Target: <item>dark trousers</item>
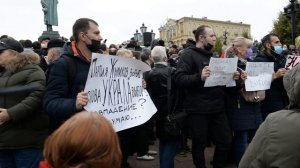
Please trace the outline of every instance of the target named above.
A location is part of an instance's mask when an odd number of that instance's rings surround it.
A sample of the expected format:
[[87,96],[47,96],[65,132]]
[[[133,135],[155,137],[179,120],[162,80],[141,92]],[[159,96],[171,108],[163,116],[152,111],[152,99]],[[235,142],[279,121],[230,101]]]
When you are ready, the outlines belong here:
[[234,131],[233,142],[233,146],[235,162],[237,166],[238,166],[241,159],[244,154],[248,143],[250,143],[254,136],[256,132],[256,129],[251,129],[253,130],[248,130]]
[[190,133],[189,125],[188,120],[186,117],[183,122],[183,128],[182,133],[181,146],[182,150],[185,150],[188,146],[188,140]]
[[120,142],[120,146],[122,154],[122,161],[121,168],[127,168],[129,165],[127,161],[129,156],[133,155],[133,153],[137,152],[137,156],[142,156],[147,154],[149,149],[148,146],[148,139],[147,132],[144,131],[143,125],[139,125],[141,126],[138,126],[121,131],[118,132],[119,140]]
[[39,167],[39,164],[40,162],[43,158],[41,149],[31,148],[23,148],[25,149],[6,150],[0,150],[0,168],[35,168]]
[[143,125],[144,129],[146,132],[147,136],[149,140],[148,139],[149,143],[151,141],[155,141],[156,139],[155,130],[154,132],[155,125],[155,121],[156,115],[153,116],[153,117],[144,124]]
[[192,149],[193,161],[196,167],[197,168],[205,168],[205,159],[204,152],[207,142],[209,136],[211,136],[216,146],[213,161],[214,168],[221,168],[226,166],[227,157],[230,149],[231,143],[231,135],[229,126],[225,112],[220,113],[210,114],[198,114],[189,116],[189,122],[191,131],[192,141]]
[[160,168],[174,168],[174,160],[177,153],[180,148],[180,139],[175,139],[173,140],[161,140],[159,141],[159,145],[160,163]]
[[137,153],[137,156],[143,156],[147,154],[149,150],[149,144],[148,146],[149,140],[150,139],[147,131],[145,128],[147,125],[143,124],[144,125],[137,126],[137,133],[136,131],[137,135],[134,138],[134,142],[136,143],[132,144],[135,146],[135,149]]
[[122,154],[122,161],[121,168],[125,168],[129,167],[128,161],[128,157],[133,154],[134,151],[133,146],[133,141],[135,137],[137,131],[135,127],[134,128],[130,128],[126,130],[120,131],[118,133],[120,144],[120,146]]

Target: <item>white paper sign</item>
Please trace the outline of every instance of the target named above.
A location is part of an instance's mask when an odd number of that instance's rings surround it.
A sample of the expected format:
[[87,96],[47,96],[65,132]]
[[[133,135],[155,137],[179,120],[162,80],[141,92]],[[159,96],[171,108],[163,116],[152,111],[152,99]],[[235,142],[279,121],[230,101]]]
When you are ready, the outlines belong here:
[[236,83],[234,79],[233,80],[233,75],[237,70],[237,66],[238,58],[236,57],[234,58],[211,58],[210,60],[209,67],[211,71],[210,77],[209,77],[205,80],[205,84],[204,87],[223,86],[231,87],[232,86],[236,86]]
[[300,60],[300,56],[292,55],[288,55],[286,62],[285,68],[288,70],[292,69],[294,67],[299,64]]
[[270,88],[272,80],[272,74],[274,71],[274,63],[272,62],[247,62],[246,68],[247,76],[248,74],[246,81],[245,80],[245,85],[246,91],[255,91],[271,89]]
[[91,64],[85,89],[88,94],[89,101],[85,108],[87,111],[96,112],[102,115],[112,122],[115,131],[119,131],[143,124],[151,118],[155,114],[157,110],[148,93],[142,86],[143,72],[150,70],[149,66],[142,62],[137,60],[120,57],[96,54],[93,53]]

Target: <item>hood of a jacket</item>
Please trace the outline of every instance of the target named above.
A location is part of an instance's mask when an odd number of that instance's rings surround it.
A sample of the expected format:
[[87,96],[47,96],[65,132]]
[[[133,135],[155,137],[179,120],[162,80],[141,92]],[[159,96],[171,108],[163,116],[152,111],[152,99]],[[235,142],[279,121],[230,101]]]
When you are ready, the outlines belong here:
[[75,56],[74,55],[71,45],[71,42],[68,42],[64,44],[62,54],[61,55]]
[[262,58],[266,57],[275,61],[280,61],[278,62],[282,61],[285,61],[285,57],[282,55],[280,55],[274,52],[274,53],[271,54],[273,55],[270,54],[266,51],[261,51],[263,52],[259,52],[256,57],[264,57]]
[[188,48],[192,46],[196,46],[196,41],[194,41],[194,40],[189,38],[188,40],[187,38],[186,45],[187,49]]
[[[64,55],[72,57],[74,56],[74,53],[72,47],[72,42],[68,42],[66,43],[65,43],[62,50],[62,54],[60,55]],[[79,55],[79,58],[83,60],[82,58],[83,57]],[[102,54],[102,51],[99,51],[99,54]]]
[[300,108],[300,67],[298,64],[297,66],[287,72],[284,76],[283,80],[284,86],[287,92],[289,99],[290,103],[288,107],[290,108],[288,109],[296,108]]
[[8,62],[4,65],[6,71],[14,72],[18,71],[31,64],[34,65],[38,65],[40,62],[40,56],[32,51],[25,51],[21,53],[20,52],[16,59],[14,59]]
[[196,41],[192,40],[193,39],[188,39],[186,43],[187,48],[195,51],[201,54],[203,54],[209,56],[213,56],[213,53],[210,51],[205,50],[201,48],[196,47]]
[[213,53],[210,51],[204,50],[206,49],[199,48],[195,46],[190,46],[189,49],[193,50],[201,54],[207,56],[211,56],[209,57],[213,56]]

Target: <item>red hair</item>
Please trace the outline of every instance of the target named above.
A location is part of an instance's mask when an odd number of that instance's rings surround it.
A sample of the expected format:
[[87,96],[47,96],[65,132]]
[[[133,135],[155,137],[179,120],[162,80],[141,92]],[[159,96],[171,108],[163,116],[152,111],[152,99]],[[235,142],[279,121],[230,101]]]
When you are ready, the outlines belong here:
[[116,168],[120,167],[121,159],[121,151],[119,145],[119,141],[117,135],[112,127],[111,123],[98,113],[88,112],[80,112],[72,117],[68,120],[46,140],[44,151],[44,156],[46,161],[54,168],[68,168],[72,167],[81,168]]

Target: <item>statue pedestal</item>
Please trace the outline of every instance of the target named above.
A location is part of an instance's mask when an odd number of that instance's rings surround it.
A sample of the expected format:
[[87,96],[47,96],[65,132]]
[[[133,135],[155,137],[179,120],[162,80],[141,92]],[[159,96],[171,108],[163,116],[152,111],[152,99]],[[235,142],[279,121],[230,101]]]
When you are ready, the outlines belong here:
[[61,38],[58,32],[59,31],[43,31],[42,35],[38,38],[38,41],[40,41],[44,38],[50,38],[50,40],[55,39]]

